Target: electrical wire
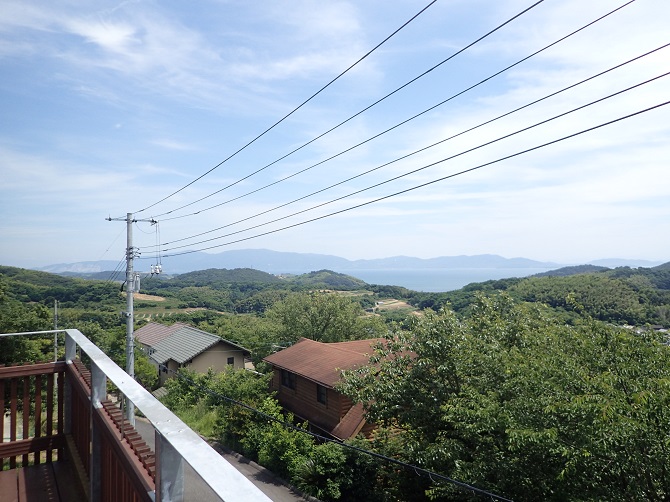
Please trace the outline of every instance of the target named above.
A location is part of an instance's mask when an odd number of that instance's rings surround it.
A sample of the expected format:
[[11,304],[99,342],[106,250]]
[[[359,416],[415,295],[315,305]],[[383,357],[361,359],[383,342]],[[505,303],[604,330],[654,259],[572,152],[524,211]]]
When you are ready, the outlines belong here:
[[137,213],[142,212],[163,202],[192,185],[212,172],[242,151],[254,143],[300,109],[306,104],[345,74],[365,59],[409,24],[430,7],[438,1],[433,0],[407,21],[355,62],[326,84],[287,114],[254,138],[218,164],[176,191],[154,203],[136,212]]
[[138,221],[134,220],[133,220],[136,229],[143,233],[147,235],[153,234],[155,232],[151,231],[146,231],[142,230],[140,226],[138,225]]
[[[170,244],[216,231],[270,212],[357,178],[450,140],[526,108],[566,91],[656,52],[669,46],[670,44],[666,44],[594,75],[534,101],[447,138],[387,163],[354,176],[340,182],[271,209],[229,224],[166,244]],[[338,157],[381,136],[438,107],[457,97],[552,46],[592,24],[592,22],[562,38],[488,77],[433,106],[343,151],[288,176],[236,197],[193,213],[161,219],[167,221],[197,215],[209,210],[216,208],[243,198],[285,181]]]
[[[156,217],[160,217],[202,201],[225,190],[234,186],[293,154],[342,126],[410,85],[470,48],[529,11],[545,0],[538,0],[538,1],[496,27],[459,50],[440,62],[374,102],[348,118],[334,126],[271,163],[232,183],[206,196],[167,212],[156,215]],[[637,0],[630,0],[619,8],[621,8]],[[152,208],[156,203],[144,209]]]
[[98,261],[102,259],[116,242],[121,235],[123,233],[124,229],[121,229],[121,230],[117,235],[112,242],[107,248],[104,252],[98,259]]
[[111,273],[109,278],[104,282],[109,283],[111,283],[116,281],[123,265],[126,261],[125,255],[119,262]]
[[213,390],[195,381],[182,372],[169,369],[164,364],[161,368],[181,379],[186,381],[205,393],[209,395],[254,413],[269,421],[277,423],[288,429],[305,434],[321,442],[333,443],[343,448],[349,449],[392,464],[400,466],[408,470],[414,471],[418,476],[425,475],[435,483],[435,479],[449,483],[466,490],[471,491],[477,495],[504,502],[512,502],[511,500],[491,492],[426,469],[382,454],[324,436],[300,427],[257,409],[247,404]]
[[219,236],[192,243],[165,249],[167,251],[205,243],[224,238],[284,220],[295,216],[344,199],[361,193],[418,172],[461,156],[484,147],[498,142],[552,121],[624,93],[629,91],[635,89],[669,75],[670,71],[606,96],[554,116],[518,130],[499,137],[493,140],[483,143],[440,160],[367,187],[337,198],[288,215],[240,230]]
[[[418,185],[347,208],[280,228],[221,244],[182,252],[162,255],[165,258],[179,256],[226,246],[264,236],[272,234],[323,219],[400,195],[461,175],[534,151],[613,124],[642,114],[659,108],[668,105],[670,101],[666,101],[658,104],[638,111],[565,136],[497,159],[489,162]],[[445,159],[432,163],[419,169],[424,169],[440,163]]]

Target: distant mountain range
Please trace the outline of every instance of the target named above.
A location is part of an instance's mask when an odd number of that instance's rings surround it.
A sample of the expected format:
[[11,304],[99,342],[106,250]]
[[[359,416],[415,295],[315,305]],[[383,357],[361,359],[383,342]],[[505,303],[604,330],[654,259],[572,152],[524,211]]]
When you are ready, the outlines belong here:
[[[550,262],[544,262],[523,258],[507,258],[490,254],[467,256],[448,256],[426,259],[403,256],[364,260],[351,260],[331,255],[283,252],[259,249],[250,249],[221,252],[217,254],[196,253],[168,258],[162,263],[164,272],[168,274],[179,274],[212,268],[223,269],[250,268],[274,274],[287,273],[301,274],[325,269],[343,273],[350,273],[362,270],[417,270],[440,269],[556,269],[566,265]],[[102,260],[63,264],[55,264],[37,269],[54,273],[93,273],[120,269],[125,270],[125,264],[114,261]],[[612,268],[621,266],[640,267],[652,267],[663,263],[641,260],[605,259],[591,262],[590,264]],[[141,272],[148,272],[156,260],[140,259],[135,261],[135,269]]]

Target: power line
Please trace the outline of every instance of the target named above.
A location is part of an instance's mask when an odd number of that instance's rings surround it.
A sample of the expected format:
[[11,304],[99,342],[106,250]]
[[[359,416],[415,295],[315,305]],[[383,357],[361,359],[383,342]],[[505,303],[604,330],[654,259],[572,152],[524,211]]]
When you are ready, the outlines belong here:
[[[163,255],[165,258],[184,255],[230,245],[275,233],[316,221],[375,203],[387,199],[452,178],[470,172],[546,147],[560,142],[639,115],[670,104],[670,100],[650,107],[615,119],[539,145],[505,156],[489,162],[412,187],[353,206],[324,215],[290,225],[255,235],[221,244],[183,252]],[[440,163],[447,159],[438,161],[419,169],[424,169]]]
[[109,283],[116,281],[121,270],[121,269],[126,262],[126,259],[125,254],[124,256],[119,262],[111,273],[109,278],[108,278],[106,282]]
[[117,235],[112,242],[103,253],[98,260],[101,260],[116,242],[120,236],[123,232],[124,229],[122,229]]
[[[184,245],[171,248],[173,250],[217,240],[244,232],[286,219],[307,212],[361,193],[415,173],[419,172],[433,166],[453,159],[521,133],[552,121],[606,100],[642,86],[666,76],[670,74],[670,72],[665,73],[606,96],[567,111],[505,135],[499,137],[495,139],[460,152],[435,162],[389,179],[334,199],[291,214],[260,224],[220,236]],[[170,249],[164,249],[165,252]]]
[[[478,38],[440,62],[379,99],[343,121],[286,154],[269,164],[234,182],[206,196],[167,212],[156,215],[157,217],[166,215],[197,203],[236,185],[295,153],[340,127],[412,84],[439,67],[475,45],[497,31],[529,11],[545,0],[538,0],[538,1]],[[636,0],[630,0],[626,5]],[[159,203],[157,203],[144,209],[147,209]]]
[[137,213],[142,212],[163,202],[192,185],[212,172],[242,151],[251,145],[293,114],[345,74],[365,59],[376,50],[404,28],[436,2],[438,0],[432,0],[429,4],[389,35],[355,62],[287,114],[254,138],[218,164],[176,191],[154,203],[136,212]]
[[[285,181],[336,158],[359,147],[427,113],[488,81],[523,62],[579,32],[617,11],[619,7],[535,52],[512,64],[486,78],[431,107],[361,142],[338,153],[285,177],[246,193],[228,200],[192,213],[170,218],[162,218],[166,221],[197,215],[209,210],[216,208],[243,198]],[[537,103],[595,78],[666,47],[670,44],[667,44],[641,55],[556,92],[474,127],[410,154],[378,167],[355,176],[333,185],[272,209],[230,224],[205,232],[196,235],[203,235],[258,216],[303,199],[386,166],[392,163],[449,140]],[[196,236],[191,236],[177,241],[189,239]],[[192,204],[170,211],[173,212]]]

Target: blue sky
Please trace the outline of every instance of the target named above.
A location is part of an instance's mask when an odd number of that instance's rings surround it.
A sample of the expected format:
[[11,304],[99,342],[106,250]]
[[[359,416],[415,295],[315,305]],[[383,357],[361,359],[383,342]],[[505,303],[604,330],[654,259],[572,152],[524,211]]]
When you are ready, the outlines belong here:
[[[125,224],[105,221],[105,217],[157,218],[160,234],[148,223],[137,223],[133,239],[146,258],[160,241],[166,255],[218,245],[207,252],[252,248],[332,254],[352,259],[405,255],[427,257],[490,253],[575,264],[610,257],[670,261],[670,105],[553,145],[317,221],[238,242],[232,242],[344,210],[433,181],[670,100],[670,77],[663,78],[512,137],[411,174],[415,170],[670,71],[670,47],[454,139],[334,187],[324,189],[489,120],[670,42],[668,27],[670,8],[666,0],[638,0],[581,32],[424,115],[330,161],[313,166],[458,93],[618,7],[623,1],[546,0],[514,21],[359,116],[279,162],[272,163],[375,102],[534,3],[517,0],[441,0],[290,117],[197,182],[155,205],[229,157],[342,72],[430,2],[406,1],[204,1],[195,3],[144,1],[117,2],[4,0],[0,12],[0,179],[0,264],[26,267],[102,259],[121,260],[125,251]],[[333,201],[400,175],[395,181]],[[277,209],[273,208],[320,190],[324,191]],[[309,167],[304,173],[262,188]]]

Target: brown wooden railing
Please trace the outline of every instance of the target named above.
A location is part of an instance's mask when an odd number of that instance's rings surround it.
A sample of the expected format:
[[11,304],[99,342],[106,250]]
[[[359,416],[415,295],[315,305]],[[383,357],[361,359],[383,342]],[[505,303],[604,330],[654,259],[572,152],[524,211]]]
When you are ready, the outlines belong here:
[[92,431],[96,430],[100,451],[100,501],[120,502],[153,501],[151,493],[155,491],[155,455],[131,424],[123,418],[121,410],[111,401],[107,399],[101,401],[102,406],[91,409],[91,373],[80,360],[76,359],[68,367],[68,384],[72,390],[70,395],[71,415],[71,431],[74,445],[79,453],[86,474],[90,480],[91,470],[91,456],[87,454],[92,448]]
[[[0,428],[3,432],[0,442],[0,471],[8,468],[13,469],[19,466],[38,465],[44,462],[49,463],[63,457],[65,442],[63,418],[63,386],[66,366],[63,361],[19,366],[0,367]],[[5,416],[5,408],[9,408],[9,416]],[[10,437],[5,438],[5,430]]]
[[[68,453],[80,460],[86,478],[81,481],[85,492],[91,475],[92,419],[100,438],[101,460],[100,471],[101,501],[152,501],[151,493],[155,490],[155,455],[112,401],[105,400],[102,407],[92,411],[90,403],[91,387],[90,372],[78,359],[70,365],[62,362],[0,367],[0,410],[10,409],[6,424],[4,412],[0,416],[0,429],[4,432],[0,442],[0,470],[37,465],[64,459],[68,443],[65,432],[65,403],[69,401],[69,435],[73,446]],[[6,429],[9,437],[4,438]]]

